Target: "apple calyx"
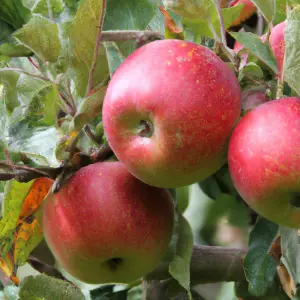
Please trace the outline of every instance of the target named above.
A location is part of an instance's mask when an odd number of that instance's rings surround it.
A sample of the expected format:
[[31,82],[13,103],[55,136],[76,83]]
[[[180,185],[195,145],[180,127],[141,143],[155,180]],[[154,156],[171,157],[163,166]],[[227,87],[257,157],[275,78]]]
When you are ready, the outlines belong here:
[[112,258],[108,260],[106,261],[108,262],[106,262],[108,266],[112,271],[117,270],[120,264],[122,264],[123,261],[122,258],[118,258],[119,257],[115,258]]
[[141,120],[139,125],[138,128],[137,132],[139,136],[144,137],[149,137],[153,136],[154,131],[154,127],[152,122],[144,120]]
[[290,203],[293,207],[298,208],[300,208],[300,192],[296,192],[293,194],[293,198],[290,201]]

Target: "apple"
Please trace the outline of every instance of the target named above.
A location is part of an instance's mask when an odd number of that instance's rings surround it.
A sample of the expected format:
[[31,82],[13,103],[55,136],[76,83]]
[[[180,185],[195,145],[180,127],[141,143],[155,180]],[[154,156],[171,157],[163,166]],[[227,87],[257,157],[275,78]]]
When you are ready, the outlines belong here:
[[142,181],[152,186],[170,188],[188,185],[206,178],[218,170],[226,161],[228,143],[230,135],[240,115],[241,107],[241,93],[239,84],[234,74],[226,64],[209,49],[191,42],[176,40],[163,40],[152,42],[138,49],[123,62],[114,74],[109,84],[104,101],[102,114],[105,133],[109,144],[119,160],[124,163],[130,172]]
[[259,106],[247,114],[239,123],[236,127],[232,135],[229,146],[228,157],[229,170],[234,184],[237,190],[241,196],[253,210],[267,219],[284,226],[300,228],[300,218],[299,201],[300,183],[299,179],[300,173],[300,98],[289,97],[270,101]]
[[174,210],[172,197],[168,190],[149,186],[143,183],[131,175],[123,164],[119,162],[104,162],[89,165],[76,172],[61,189],[57,194],[50,194],[45,201],[43,211],[43,228],[46,242],[60,265],[73,276],[84,282],[97,284],[102,283],[129,283],[152,271],[167,251],[173,231]]
[[285,20],[284,22],[277,24],[272,30],[270,35],[269,42],[274,54],[277,61],[278,69],[278,75],[281,81],[283,80],[283,67],[285,51],[285,42],[284,38],[286,22]]
[[232,26],[237,26],[247,19],[255,13],[257,9],[255,5],[249,0],[234,0],[229,3],[229,7],[233,7],[239,5],[244,4],[244,7],[243,7],[239,16],[231,25]]

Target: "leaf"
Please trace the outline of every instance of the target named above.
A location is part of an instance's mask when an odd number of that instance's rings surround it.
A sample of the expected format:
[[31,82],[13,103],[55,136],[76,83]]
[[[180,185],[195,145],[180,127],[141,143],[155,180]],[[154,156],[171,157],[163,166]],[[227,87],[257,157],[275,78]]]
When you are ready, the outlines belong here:
[[60,55],[61,47],[58,28],[57,24],[55,24],[43,17],[38,15],[34,15],[27,24],[20,29],[14,33],[14,37],[23,44],[30,49],[42,60],[51,62],[55,63]]
[[25,7],[22,3],[21,0],[1,0],[0,5],[0,19],[4,20],[6,22],[11,25],[16,29],[17,29],[21,28],[23,24],[27,23],[31,14],[30,10]]
[[269,46],[261,41],[260,37],[252,33],[248,32],[243,32],[241,31],[236,33],[234,32],[230,32],[230,35],[235,38],[238,42],[245,46],[251,53],[259,59],[275,73],[277,73],[277,64],[274,56]]
[[16,40],[13,41],[8,43],[4,43],[0,45],[0,55],[5,55],[11,57],[33,56],[33,52],[22,44],[20,43]]
[[20,300],[38,299],[65,300],[84,300],[85,298],[81,291],[74,285],[68,282],[51,277],[43,274],[43,275],[32,276],[28,276],[24,278],[24,279],[21,283],[19,293]]
[[191,228],[187,220],[180,214],[178,214],[178,234],[179,236],[176,247],[176,253],[169,266],[169,272],[179,283],[182,286],[190,293],[190,263],[193,247],[193,236]]
[[273,24],[275,25],[280,23],[286,20],[286,0],[276,0],[276,10],[275,15],[273,19]]
[[[74,73],[74,77],[77,92],[82,97],[86,96],[89,73],[93,63],[95,46],[98,33],[99,20],[102,12],[102,1],[94,0],[85,0],[80,2],[74,21],[70,30],[70,48],[71,46],[70,60],[71,68]],[[93,79],[93,86],[95,86],[102,82],[106,79],[109,72],[105,49],[102,45],[99,50],[99,54],[96,61],[96,66]]]
[[114,0],[110,0],[107,4],[107,8],[104,25],[104,30],[144,30],[154,15],[156,10],[156,3],[159,1],[151,0],[130,0],[124,1]]
[[[208,37],[212,38],[214,37],[209,25],[205,20],[183,18],[182,20],[182,24],[185,30],[192,31],[192,33],[196,34],[196,35]],[[240,5],[229,8],[226,8],[222,9],[222,14],[224,22],[224,25],[225,29],[228,29],[234,20],[237,19],[242,9],[242,5]],[[220,29],[220,23],[219,18],[217,14],[215,14],[211,17],[211,21],[214,28],[219,37],[221,36]]]
[[240,70],[239,75],[239,81],[243,81],[241,80],[245,77],[252,80],[259,80],[263,78],[264,76],[264,74],[261,68],[256,64],[252,62],[250,62],[244,67]]
[[249,290],[252,295],[257,296],[263,296],[271,285],[275,277],[276,273],[277,262],[269,253],[270,248],[273,242],[277,236],[279,227],[278,225],[267,220],[262,218],[259,218],[253,230],[251,231],[249,239],[249,249],[247,254],[244,260],[244,266],[245,274],[246,278],[249,283]]
[[33,183],[33,181],[26,183],[20,183],[14,180],[11,180],[6,183],[4,194],[3,209],[3,213],[2,218],[0,222],[0,239],[4,247],[1,250],[2,255],[6,255],[6,254],[11,248],[14,237],[14,233],[16,228],[19,215],[22,209],[22,204],[24,199],[26,195]]
[[165,37],[168,39],[177,39],[184,40],[184,35],[181,28],[177,26],[176,22],[175,22],[167,11],[161,6],[159,6],[159,8],[161,12],[164,16],[165,20]]
[[9,252],[1,257],[0,258],[0,266],[1,272],[7,277],[6,279],[5,277],[6,281],[8,277],[14,284],[18,285],[20,282],[18,277],[16,276],[15,271],[15,267],[14,263],[13,258]]
[[300,95],[300,90],[299,83],[297,79],[300,74],[300,53],[299,55],[300,47],[300,42],[298,38],[295,39],[295,37],[298,37],[300,33],[300,7],[296,6],[290,13],[287,18],[285,30],[285,54],[283,68],[283,73],[284,79],[297,94]]
[[106,87],[99,89],[98,91],[87,97],[82,101],[78,109],[78,111],[74,119],[69,128],[69,131],[76,131],[81,130],[86,123],[90,120],[95,118],[101,114],[102,105],[104,100],[104,98],[106,91]]
[[[59,140],[60,136],[60,132],[53,126],[49,127],[38,127],[30,128],[26,122],[19,122],[9,128],[9,140],[8,151],[15,153],[22,153],[34,161],[41,166],[47,166],[58,167],[60,163],[55,156],[55,151],[56,145]],[[41,147],[41,140],[43,143],[43,147]]]
[[137,285],[139,286],[134,287],[130,289],[129,289],[127,297],[127,300],[138,300],[142,299],[142,291],[143,293],[142,285]]
[[14,31],[14,29],[11,25],[0,19],[0,44],[4,42],[7,42],[11,40],[11,33],[15,32]]
[[176,189],[177,200],[178,210],[180,213],[184,213],[184,212],[188,206],[189,202],[189,186],[185,186]]
[[55,125],[57,121],[57,116],[59,109],[58,103],[60,102],[60,98],[58,93],[57,86],[52,82],[39,79],[22,74],[19,78],[17,84],[18,98],[21,104],[13,113],[11,117],[11,124],[18,122],[23,121],[34,126],[48,126]]
[[[49,11],[47,3],[47,0],[40,0],[38,1],[37,1],[32,9],[32,12],[36,14],[40,14],[44,16],[44,17],[48,17],[49,15]],[[50,2],[52,14],[53,14],[53,17],[57,17],[63,12],[64,8],[64,4],[62,0],[51,0]]]
[[268,22],[272,22],[273,19],[276,11],[276,0],[251,0],[257,7]]
[[280,230],[281,240],[281,245],[282,255],[281,260],[286,268],[294,283],[297,288],[297,295],[300,291],[299,287],[300,281],[300,249],[299,236],[297,230],[295,229],[280,226]]
[[13,71],[5,69],[0,69],[0,83],[4,85],[4,100],[6,109],[9,114],[12,113],[15,108],[19,106],[19,102],[17,98],[17,93],[16,86],[19,76],[20,76],[18,72]]
[[163,0],[163,3],[167,9],[169,9],[182,16],[183,17],[199,19],[209,19],[212,15],[216,13],[216,8],[212,0]]
[[54,181],[48,178],[39,178],[35,180],[34,181],[26,197],[23,202],[22,208],[20,213],[19,218],[26,218],[34,214],[40,206],[44,198],[45,198],[49,191]]
[[105,47],[108,60],[109,69],[110,73],[110,77],[111,77],[124,60],[125,58],[122,54],[117,44],[112,42],[105,42],[104,45]]

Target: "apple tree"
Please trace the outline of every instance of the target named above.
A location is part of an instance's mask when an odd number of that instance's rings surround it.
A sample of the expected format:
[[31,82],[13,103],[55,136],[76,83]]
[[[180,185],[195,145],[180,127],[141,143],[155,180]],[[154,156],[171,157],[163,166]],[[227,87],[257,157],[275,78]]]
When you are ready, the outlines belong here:
[[0,231],[0,298],[26,300],[95,299],[136,300],[177,299],[222,300],[275,300],[300,299],[299,244],[300,213],[299,209],[300,175],[300,0],[0,0],[0,188],[1,208]]

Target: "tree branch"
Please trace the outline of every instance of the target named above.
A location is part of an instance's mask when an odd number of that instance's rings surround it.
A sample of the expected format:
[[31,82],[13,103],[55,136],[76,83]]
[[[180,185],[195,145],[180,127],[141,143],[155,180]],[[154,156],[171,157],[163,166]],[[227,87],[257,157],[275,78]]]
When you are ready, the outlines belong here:
[[88,89],[87,96],[92,91],[93,87],[93,77],[95,70],[97,62],[97,59],[99,51],[102,33],[103,26],[105,13],[106,11],[106,0],[103,0],[102,3],[102,11],[100,16],[99,23],[97,38],[95,47],[94,52],[93,62],[92,65],[89,75],[88,85]]
[[[246,249],[241,249],[224,247],[210,246],[203,246],[195,245],[193,251],[190,268],[192,283],[207,283],[237,281],[245,280],[245,276],[243,268],[243,259],[247,251]],[[145,279],[150,281],[153,280],[162,280],[172,278],[168,271],[169,264],[165,262],[160,265],[152,272],[147,275]]]
[[159,32],[149,31],[143,31],[129,30],[127,31],[103,31],[102,34],[102,39],[100,39],[104,42],[117,42],[135,40],[142,38],[147,39],[157,38],[158,39],[164,39],[164,35]]

